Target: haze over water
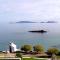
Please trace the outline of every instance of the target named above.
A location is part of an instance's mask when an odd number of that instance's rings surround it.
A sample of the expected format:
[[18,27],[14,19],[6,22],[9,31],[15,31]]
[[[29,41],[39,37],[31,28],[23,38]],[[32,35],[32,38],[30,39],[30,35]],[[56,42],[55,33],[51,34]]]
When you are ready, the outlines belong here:
[[[13,42],[16,43],[17,47],[19,47],[19,49],[22,45],[26,44],[30,44],[33,45],[40,44],[44,46],[45,48],[46,49],[53,46],[60,45],[60,41],[59,43],[60,39],[60,23],[21,23],[17,24],[19,23],[15,24],[3,23],[1,23],[0,26],[0,50],[7,50],[9,46],[8,47],[9,43],[9,42]],[[41,30],[42,29],[47,31],[48,32],[43,34],[39,33],[32,33],[27,31],[34,30]]]

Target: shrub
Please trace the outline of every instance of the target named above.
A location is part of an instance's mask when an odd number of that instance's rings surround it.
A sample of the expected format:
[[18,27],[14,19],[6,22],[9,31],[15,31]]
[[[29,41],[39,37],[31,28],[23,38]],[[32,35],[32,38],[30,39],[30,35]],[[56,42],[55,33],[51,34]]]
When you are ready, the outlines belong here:
[[44,49],[42,45],[36,45],[32,48],[34,48],[34,51],[39,52],[44,52]]
[[30,45],[25,45],[21,47],[21,51],[22,50],[24,51],[27,52],[32,50],[32,46]]
[[18,57],[22,58],[22,54],[20,53],[16,53],[16,57],[17,57],[20,58]]
[[49,48],[47,51],[48,53],[53,54],[58,54],[59,50],[56,48]]

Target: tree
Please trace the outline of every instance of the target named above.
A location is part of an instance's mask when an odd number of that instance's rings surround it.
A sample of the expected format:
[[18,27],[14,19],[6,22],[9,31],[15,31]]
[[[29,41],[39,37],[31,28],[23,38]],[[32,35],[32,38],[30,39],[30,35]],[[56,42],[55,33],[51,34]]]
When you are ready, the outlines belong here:
[[42,45],[36,45],[32,48],[34,48],[34,51],[39,52],[40,52],[40,53],[44,51],[44,49]]
[[48,53],[53,54],[58,54],[59,50],[56,48],[49,48],[47,51]]
[[32,46],[30,45],[25,45],[21,47],[21,51],[22,50],[24,51],[27,52],[32,50]]

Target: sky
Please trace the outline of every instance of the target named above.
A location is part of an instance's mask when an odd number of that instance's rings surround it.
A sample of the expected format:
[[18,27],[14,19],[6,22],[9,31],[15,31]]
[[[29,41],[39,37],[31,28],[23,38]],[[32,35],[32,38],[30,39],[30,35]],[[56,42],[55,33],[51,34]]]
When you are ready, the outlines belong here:
[[26,21],[24,20],[29,21],[46,21],[51,20],[60,21],[60,0],[0,0],[0,22],[8,22],[15,21],[13,22],[18,21]]

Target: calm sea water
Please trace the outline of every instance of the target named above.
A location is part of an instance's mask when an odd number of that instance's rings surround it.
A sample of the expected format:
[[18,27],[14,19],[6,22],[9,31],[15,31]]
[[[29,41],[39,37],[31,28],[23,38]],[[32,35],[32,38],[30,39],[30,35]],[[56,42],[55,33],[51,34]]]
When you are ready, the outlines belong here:
[[[26,44],[30,44],[33,45],[40,44],[44,46],[45,48],[46,49],[52,46],[59,45],[60,45],[60,24],[58,23],[23,23],[17,24],[13,24],[5,23],[7,24],[3,23],[3,25],[1,22],[0,27],[0,51],[3,50],[7,50],[9,46],[8,47],[9,43],[9,42],[13,42],[16,43],[16,44],[19,49],[22,45]],[[37,33],[33,33],[27,31],[34,30],[41,30],[42,29],[47,31],[49,32],[43,34]]]

